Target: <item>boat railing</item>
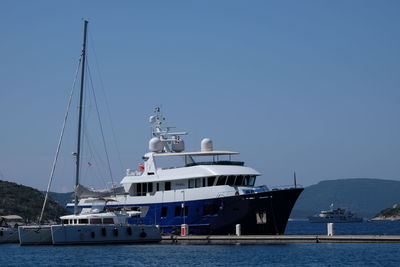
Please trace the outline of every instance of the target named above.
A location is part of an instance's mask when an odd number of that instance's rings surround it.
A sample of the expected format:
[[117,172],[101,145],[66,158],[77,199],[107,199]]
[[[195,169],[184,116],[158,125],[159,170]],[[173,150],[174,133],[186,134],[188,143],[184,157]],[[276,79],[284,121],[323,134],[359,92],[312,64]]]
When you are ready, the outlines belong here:
[[141,176],[143,173],[143,171],[128,169],[127,168],[126,175],[129,176]]
[[280,185],[271,187],[272,192],[273,191],[278,190],[293,189],[298,188],[303,188],[303,186],[299,184],[295,184],[297,185]]
[[234,194],[237,192],[233,191],[222,191],[224,192],[220,192],[217,194],[217,198],[220,198],[230,196],[236,195]]
[[220,161],[210,161],[196,162],[188,163],[184,166],[187,167],[202,165],[229,165],[240,166],[244,166],[244,162],[240,161],[232,161],[226,160],[222,160]]

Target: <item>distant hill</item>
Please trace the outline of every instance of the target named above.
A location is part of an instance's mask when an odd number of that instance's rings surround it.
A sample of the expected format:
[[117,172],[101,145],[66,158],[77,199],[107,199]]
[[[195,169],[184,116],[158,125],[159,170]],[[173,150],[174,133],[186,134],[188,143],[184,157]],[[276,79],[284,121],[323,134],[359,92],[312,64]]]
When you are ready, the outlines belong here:
[[73,202],[74,196],[74,192],[62,193],[53,192],[49,192],[50,197],[55,201],[61,206],[65,208],[66,204],[69,203]]
[[379,212],[374,218],[374,220],[400,220],[400,207],[398,204],[394,204],[393,207],[385,209]]
[[[36,222],[40,216],[45,194],[33,188],[10,182],[0,180],[0,215],[19,215],[31,222]],[[53,200],[50,197],[43,216],[43,219],[47,221],[55,221],[61,216],[67,214],[66,210]]]
[[292,218],[305,218],[319,212],[319,211],[329,209],[330,204],[334,204],[335,207],[344,207],[357,214],[366,218],[371,218],[384,209],[392,206],[396,203],[400,203],[400,182],[392,180],[371,179],[365,178],[358,178],[354,179],[329,180],[320,182],[318,184],[307,187],[300,196],[295,206],[291,215]]

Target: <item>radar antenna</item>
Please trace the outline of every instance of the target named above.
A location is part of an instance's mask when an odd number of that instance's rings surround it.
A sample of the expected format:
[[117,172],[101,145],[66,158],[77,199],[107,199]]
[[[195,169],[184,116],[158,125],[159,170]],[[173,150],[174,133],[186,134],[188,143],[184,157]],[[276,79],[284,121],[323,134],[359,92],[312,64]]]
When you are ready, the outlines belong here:
[[184,150],[184,143],[180,136],[189,134],[186,132],[170,132],[170,129],[177,128],[173,126],[169,126],[165,124],[167,119],[162,115],[160,107],[156,107],[154,110],[155,115],[150,116],[149,121],[152,125],[152,130],[153,140],[154,138],[158,139],[161,143],[162,147],[161,151],[158,149],[150,149],[152,150],[156,150],[152,152],[181,152]]

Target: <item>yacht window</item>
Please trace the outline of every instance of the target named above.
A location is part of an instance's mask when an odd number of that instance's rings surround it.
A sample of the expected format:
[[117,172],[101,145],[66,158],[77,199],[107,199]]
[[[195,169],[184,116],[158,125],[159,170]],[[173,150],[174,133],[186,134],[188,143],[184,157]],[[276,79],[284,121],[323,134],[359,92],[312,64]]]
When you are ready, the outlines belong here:
[[90,219],[90,224],[101,224],[102,223],[100,218],[92,218],[94,219]]
[[202,187],[206,187],[206,178],[202,178]]
[[136,184],[136,195],[141,196],[142,194],[142,188],[141,183],[137,183],[139,184]]
[[62,222],[62,224],[68,224],[68,220],[67,219],[63,219]]
[[142,186],[142,195],[145,195],[147,192],[147,183],[143,183]]
[[188,206],[184,206],[184,208],[182,208],[181,204],[180,206],[176,206],[175,209],[175,217],[182,216],[188,216]]
[[163,218],[167,217],[167,213],[168,207],[164,206],[163,206],[161,210],[161,217],[165,217]]
[[88,224],[88,219],[79,219],[79,224]]
[[165,191],[171,190],[171,182],[165,182]]
[[218,213],[219,208],[217,204],[208,204],[203,207],[203,215],[214,215]]
[[224,176],[219,176],[218,180],[216,185],[218,186],[219,185],[225,185],[226,181],[226,178],[228,177]]
[[232,186],[234,185],[235,179],[236,177],[232,175],[230,175],[229,177],[228,175],[227,183],[225,184]]
[[188,187],[190,188],[194,188],[195,186],[195,180],[193,179],[189,179],[189,183]]
[[195,186],[196,188],[201,187],[201,178],[196,178],[195,181]]
[[207,186],[213,186],[215,181],[215,178],[217,177],[208,177],[207,180]]
[[244,176],[243,183],[241,183],[245,186],[248,186],[249,185],[249,181],[250,177],[251,176],[248,175]]
[[250,186],[254,186],[256,178],[256,176],[250,176],[249,183],[248,185]]
[[72,223],[77,224],[77,219],[72,220],[75,221]]
[[114,224],[114,222],[113,218],[103,218],[103,224]]
[[239,186],[242,185],[243,179],[243,175],[238,175],[240,176],[237,176],[235,183],[235,185]]
[[153,191],[153,183],[140,183],[136,184],[136,195],[139,196],[145,196],[147,192],[148,193],[152,193]]
[[156,186],[156,191],[160,191],[159,188],[159,183],[157,183]]

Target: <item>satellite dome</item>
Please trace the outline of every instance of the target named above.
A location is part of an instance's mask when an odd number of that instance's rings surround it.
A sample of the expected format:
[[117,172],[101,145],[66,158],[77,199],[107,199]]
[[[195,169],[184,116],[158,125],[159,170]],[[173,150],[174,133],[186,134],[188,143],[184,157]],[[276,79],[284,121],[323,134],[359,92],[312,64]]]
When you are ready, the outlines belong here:
[[163,145],[160,139],[156,137],[153,137],[149,142],[149,150],[152,152],[161,152],[163,148]]
[[182,140],[175,140],[174,142],[173,140],[172,146],[172,150],[175,152],[180,152],[184,151],[185,146],[184,145],[184,141]]
[[201,150],[202,152],[211,151],[213,150],[213,144],[212,140],[208,138],[204,138],[201,142]]

